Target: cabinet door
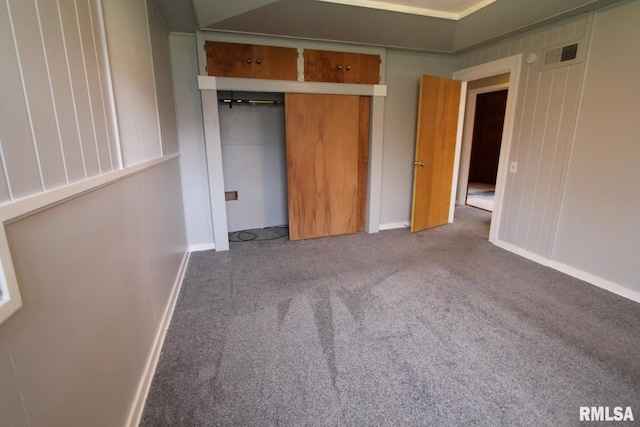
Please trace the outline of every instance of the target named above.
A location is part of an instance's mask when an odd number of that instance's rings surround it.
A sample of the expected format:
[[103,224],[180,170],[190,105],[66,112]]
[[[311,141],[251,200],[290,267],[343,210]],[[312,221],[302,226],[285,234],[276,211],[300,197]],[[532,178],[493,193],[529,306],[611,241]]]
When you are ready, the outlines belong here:
[[297,49],[293,48],[266,46],[255,45],[253,50],[254,66],[253,78],[264,79],[287,80],[297,80]]
[[209,41],[205,41],[205,47],[207,58],[207,70],[209,76],[253,78],[253,45]]
[[344,53],[344,83],[373,84],[378,84],[380,80],[380,59],[379,55],[362,54],[352,53]]
[[287,168],[289,223],[290,240],[297,240],[353,233],[358,232],[359,182],[359,136],[360,128],[359,113],[361,106],[360,97],[343,95],[285,94]]
[[304,81],[342,83],[344,79],[344,54],[341,52],[315,50],[309,50],[305,49],[303,53],[304,59]]

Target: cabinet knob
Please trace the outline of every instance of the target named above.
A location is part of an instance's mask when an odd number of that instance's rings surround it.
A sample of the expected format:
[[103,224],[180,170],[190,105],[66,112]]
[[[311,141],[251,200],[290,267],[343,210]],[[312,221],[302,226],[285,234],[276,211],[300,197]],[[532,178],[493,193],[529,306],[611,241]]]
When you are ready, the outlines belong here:
[[257,64],[261,64],[262,60],[261,62],[261,59],[257,59],[256,62]]
[[252,62],[251,58],[248,58],[247,61],[248,64],[252,63]]
[[348,66],[346,68],[348,72],[351,68],[351,66]]
[[338,65],[337,68],[338,70],[342,70],[343,66],[342,68],[342,65]]

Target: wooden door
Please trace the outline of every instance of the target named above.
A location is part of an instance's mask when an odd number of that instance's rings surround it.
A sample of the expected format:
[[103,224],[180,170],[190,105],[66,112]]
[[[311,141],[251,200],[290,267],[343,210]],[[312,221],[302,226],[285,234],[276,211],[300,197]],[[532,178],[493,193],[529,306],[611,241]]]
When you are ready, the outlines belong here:
[[316,50],[305,49],[303,53],[304,61],[304,81],[342,83],[344,79],[344,54],[340,52]]
[[289,80],[297,80],[297,49],[293,48],[266,46],[255,45],[253,50],[254,58],[254,69],[253,78],[262,79]]
[[371,97],[365,96],[360,96],[359,113],[358,158],[358,222],[357,231],[364,231],[366,224],[366,208],[367,192],[368,170],[368,162],[370,127]]
[[468,182],[481,182],[495,185],[496,181],[504,122],[508,89],[480,94],[476,96],[476,110],[475,110]]
[[360,112],[361,104],[359,96],[302,94],[285,94],[287,170],[289,227],[290,240],[297,240],[353,233],[359,230],[359,170]]
[[351,53],[344,53],[344,60],[345,66],[343,83],[369,84],[379,84],[380,80],[380,56],[378,55]]
[[205,45],[207,60],[207,71],[209,76],[230,77],[253,78],[253,45],[208,41],[206,40]]
[[461,85],[459,81],[425,75],[421,77],[414,170],[413,204],[412,209],[411,231],[414,232],[448,223],[451,200],[452,184],[460,99]]

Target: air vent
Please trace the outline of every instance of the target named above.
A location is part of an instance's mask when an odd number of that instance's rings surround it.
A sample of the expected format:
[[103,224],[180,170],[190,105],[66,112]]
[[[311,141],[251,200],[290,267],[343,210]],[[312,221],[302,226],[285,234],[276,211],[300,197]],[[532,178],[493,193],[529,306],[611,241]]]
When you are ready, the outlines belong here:
[[573,41],[550,47],[545,49],[543,55],[543,63],[541,69],[545,69],[575,64],[582,61],[583,54],[580,41]]

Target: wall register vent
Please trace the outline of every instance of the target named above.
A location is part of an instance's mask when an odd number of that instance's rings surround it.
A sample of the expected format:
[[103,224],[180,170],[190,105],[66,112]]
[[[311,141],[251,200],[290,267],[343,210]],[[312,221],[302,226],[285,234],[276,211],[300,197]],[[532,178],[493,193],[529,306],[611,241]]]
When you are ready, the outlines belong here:
[[545,69],[571,65],[581,62],[583,59],[583,50],[580,41],[574,41],[564,43],[561,45],[556,45],[545,49],[542,56],[543,62],[541,69]]

